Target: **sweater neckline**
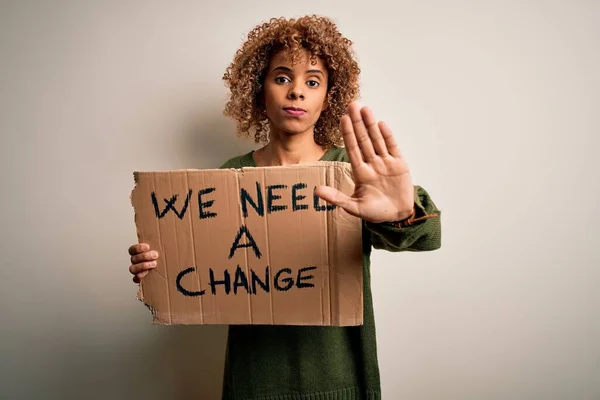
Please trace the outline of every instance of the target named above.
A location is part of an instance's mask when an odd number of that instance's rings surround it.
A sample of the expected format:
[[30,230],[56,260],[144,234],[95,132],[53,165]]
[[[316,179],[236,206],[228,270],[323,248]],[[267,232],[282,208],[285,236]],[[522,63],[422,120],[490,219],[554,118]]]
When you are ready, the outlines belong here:
[[[251,167],[257,167],[257,165],[254,159],[253,155],[255,151],[256,150],[253,150],[249,152],[244,156],[243,164],[245,164]],[[318,161],[324,161],[328,160],[329,156],[336,148],[336,146],[332,146],[332,147],[328,149]]]

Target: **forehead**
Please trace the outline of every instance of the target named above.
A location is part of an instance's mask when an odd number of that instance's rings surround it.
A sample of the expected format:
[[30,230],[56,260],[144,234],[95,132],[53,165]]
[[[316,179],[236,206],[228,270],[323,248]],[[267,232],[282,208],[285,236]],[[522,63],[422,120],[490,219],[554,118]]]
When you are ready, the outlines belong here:
[[294,51],[288,50],[279,51],[272,56],[270,60],[270,68],[272,69],[281,66],[289,67],[295,70],[319,69],[325,73],[327,73],[326,65],[323,59],[317,55],[313,57],[309,51],[304,49]]

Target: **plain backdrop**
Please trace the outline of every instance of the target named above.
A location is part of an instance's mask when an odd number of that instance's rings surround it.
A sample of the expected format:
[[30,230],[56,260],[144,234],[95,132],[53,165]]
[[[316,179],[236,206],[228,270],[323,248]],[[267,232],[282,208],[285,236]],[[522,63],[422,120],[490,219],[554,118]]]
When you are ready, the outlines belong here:
[[224,327],[153,327],[149,312],[135,297],[137,286],[131,282],[127,249],[136,239],[130,196],[134,170],[218,167],[225,160],[257,147],[252,141],[236,138],[234,124],[221,115],[227,93],[221,76],[250,29],[271,17],[319,14],[334,18],[343,34],[353,40],[361,66],[362,102],[390,125],[410,165],[415,183],[425,187],[443,213],[443,246],[436,252],[402,254],[374,253],[372,276],[384,400],[517,399],[600,399],[600,296],[599,215],[600,5],[597,1],[332,1],[307,2],[245,1],[14,1],[0,1],[0,228],[0,398],[5,399],[219,399],[226,332]]

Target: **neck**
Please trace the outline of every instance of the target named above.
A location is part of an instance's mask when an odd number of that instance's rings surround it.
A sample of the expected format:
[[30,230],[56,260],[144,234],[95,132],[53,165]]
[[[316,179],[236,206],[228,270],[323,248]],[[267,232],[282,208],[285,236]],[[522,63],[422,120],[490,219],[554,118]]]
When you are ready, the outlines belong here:
[[259,166],[280,166],[291,165],[315,162],[319,160],[326,151],[314,141],[314,129],[308,131],[300,134],[292,134],[294,135],[271,131],[270,140],[268,144],[258,151],[259,158],[258,162]]

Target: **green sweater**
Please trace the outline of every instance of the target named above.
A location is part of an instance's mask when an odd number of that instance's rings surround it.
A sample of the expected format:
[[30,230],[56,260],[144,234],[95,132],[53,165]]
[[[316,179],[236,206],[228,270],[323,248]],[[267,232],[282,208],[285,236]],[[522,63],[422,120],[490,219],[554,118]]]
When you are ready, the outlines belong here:
[[[372,295],[370,285],[370,260],[371,248],[393,251],[426,251],[438,249],[441,245],[440,212],[422,187],[415,186],[415,207],[418,215],[437,213],[438,217],[427,219],[411,226],[400,229],[384,224],[363,223],[364,313],[364,325],[354,327],[235,325],[229,327],[223,387],[223,400],[377,400],[381,398]],[[257,167],[251,152],[227,161],[221,168]],[[333,147],[322,157],[322,161],[349,161],[344,147]]]

